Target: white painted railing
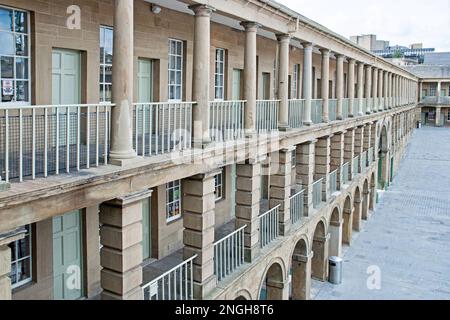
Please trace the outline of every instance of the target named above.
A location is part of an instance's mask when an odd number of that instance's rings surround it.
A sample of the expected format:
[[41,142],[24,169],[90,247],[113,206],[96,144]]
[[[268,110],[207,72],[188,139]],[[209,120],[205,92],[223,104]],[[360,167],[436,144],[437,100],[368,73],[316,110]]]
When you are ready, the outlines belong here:
[[244,113],[245,101],[215,101],[209,103],[210,111],[210,135],[212,140],[217,142],[234,140],[244,138]]
[[165,103],[138,103],[134,104],[134,125],[133,132],[134,148],[139,156],[149,156],[167,153],[177,150],[184,150],[191,147],[192,117],[192,108],[195,102],[167,102]]
[[336,170],[330,173],[330,194],[332,194],[338,191],[337,184],[338,170]]
[[343,184],[349,184],[350,180],[350,163],[348,162],[342,165],[341,173]]
[[304,190],[303,190],[299,192],[290,197],[290,216],[292,224],[296,224],[298,222],[303,218],[304,214]]
[[143,296],[144,300],[193,300],[193,261],[198,257],[195,255],[148,283],[142,286]]
[[367,164],[367,151],[366,151],[361,154],[361,172],[365,172],[366,169],[368,165]]
[[63,172],[67,173],[89,168],[93,166],[97,167],[102,164],[107,164],[108,160],[110,132],[110,114],[112,105],[96,104],[79,104],[77,105],[56,105],[13,107],[1,107],[0,112],[0,174],[6,182],[13,181],[22,181],[26,178],[34,179],[39,176],[57,175]]
[[329,120],[332,121],[336,121],[337,119],[337,99],[329,99]]
[[343,119],[345,119],[349,118],[350,103],[350,99],[348,98],[344,98],[342,102],[342,115]]
[[353,175],[354,177],[358,175],[359,173],[359,158],[360,160],[359,156],[357,156],[353,158]]
[[368,154],[368,163],[369,165],[372,164],[372,163],[374,159],[374,151],[373,153],[374,149],[372,146],[370,149],[369,147]]
[[437,105],[441,104],[446,105],[450,105],[450,97],[448,96],[439,96],[441,97],[433,96],[424,96],[420,102],[422,104],[426,104]]
[[244,263],[244,231],[247,226],[244,226],[230,234],[218,241],[214,243],[214,272],[218,281],[221,281],[225,278],[231,274],[237,269]]
[[321,179],[313,183],[312,188],[313,186],[313,207],[317,209],[320,205],[322,202],[322,198],[323,198],[322,194],[323,186],[323,182],[324,178]]
[[295,99],[291,100],[289,100],[289,126],[292,128],[299,128],[303,127],[303,119],[305,103],[305,100]]
[[368,102],[366,98],[361,98],[360,101],[362,105],[362,112],[364,116],[367,112],[368,108]]
[[260,216],[260,247],[263,248],[265,247],[273,241],[279,236],[279,228],[278,224],[279,218],[279,212],[280,204]]
[[322,123],[322,118],[323,100],[321,99],[314,99],[312,100],[311,101],[311,119],[314,124],[317,124]]
[[258,100],[256,107],[256,128],[257,132],[267,132],[274,131],[278,130],[278,120],[279,108],[280,100]]

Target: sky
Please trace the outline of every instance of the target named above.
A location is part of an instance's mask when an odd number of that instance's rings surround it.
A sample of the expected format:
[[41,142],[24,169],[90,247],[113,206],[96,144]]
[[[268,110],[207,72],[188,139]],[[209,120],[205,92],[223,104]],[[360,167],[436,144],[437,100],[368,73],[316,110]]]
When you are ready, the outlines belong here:
[[402,45],[407,46],[413,43],[423,43],[424,47],[435,47],[437,52],[444,51],[450,52],[450,0],[276,0],[288,7],[347,38],[352,35],[369,34],[376,34],[378,39],[390,41],[390,45]]

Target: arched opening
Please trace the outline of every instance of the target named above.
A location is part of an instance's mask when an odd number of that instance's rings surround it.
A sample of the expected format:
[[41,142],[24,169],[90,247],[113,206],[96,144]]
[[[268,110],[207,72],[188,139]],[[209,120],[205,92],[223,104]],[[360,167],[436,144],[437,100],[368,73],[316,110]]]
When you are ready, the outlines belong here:
[[290,297],[294,300],[308,300],[310,296],[311,276],[311,256],[308,251],[308,247],[306,241],[302,239],[297,242],[292,257],[291,272],[292,278],[290,287]]
[[381,131],[379,140],[378,159],[378,189],[383,190],[387,187],[388,181],[388,174],[387,174],[389,158],[388,155],[388,139],[387,130],[386,126],[383,126]]
[[363,187],[362,209],[362,218],[363,220],[367,220],[369,216],[369,195],[370,197],[369,185],[368,180],[365,180]]
[[331,216],[329,228],[330,236],[330,240],[329,255],[331,256],[335,256],[340,257],[342,254],[342,222],[340,216],[339,209],[337,206],[333,211]]
[[374,211],[375,210],[376,194],[376,182],[375,177],[376,177],[374,173],[372,173],[370,183],[370,189],[369,202],[369,206],[370,210]]
[[248,300],[243,296],[238,296],[235,300],[239,301],[244,300]]
[[313,238],[313,244],[312,249],[313,253],[311,270],[312,277],[320,281],[326,281],[328,274],[328,266],[327,262],[328,256],[328,239],[326,236],[325,224],[321,220],[316,226]]
[[352,231],[353,211],[350,197],[347,197],[344,204],[343,215],[343,233],[342,240],[343,244],[346,244],[351,245]]
[[361,203],[361,193],[359,187],[357,187],[355,191],[354,198],[353,220],[353,230],[358,231],[362,230],[361,229]]
[[283,272],[283,269],[279,263],[274,263],[268,270],[263,280],[260,292],[259,299],[262,300],[283,300],[287,299],[287,295],[284,294],[285,290],[285,284]]

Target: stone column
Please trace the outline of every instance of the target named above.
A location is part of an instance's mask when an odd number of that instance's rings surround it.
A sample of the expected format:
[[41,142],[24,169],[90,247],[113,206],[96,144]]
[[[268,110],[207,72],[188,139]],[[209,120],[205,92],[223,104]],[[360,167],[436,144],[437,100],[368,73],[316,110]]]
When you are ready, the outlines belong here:
[[193,262],[194,299],[204,299],[214,288],[216,284],[216,278],[214,274],[214,247],[213,247],[215,232],[215,198],[214,194],[215,188],[215,182],[214,177],[221,171],[214,171],[205,174],[201,174],[187,178],[182,181],[183,199],[182,203],[183,209],[183,227],[184,225],[183,240],[184,245],[183,254],[185,260],[195,255],[199,255]]
[[289,52],[290,40],[291,36],[288,34],[282,34],[277,36],[279,44],[279,57],[278,80],[278,99],[280,100],[279,121],[278,126],[280,130],[284,131],[288,129],[289,125],[289,64]]
[[297,181],[300,181],[302,186],[304,190],[304,216],[311,216],[313,209],[313,193],[312,186],[314,182],[315,152],[315,146],[316,140],[312,141],[309,141],[302,144],[297,147],[297,165],[296,169]]
[[346,244],[351,245],[353,226],[353,202],[350,209],[343,208],[343,221],[344,219],[343,226],[343,233],[342,235],[343,239],[343,243]]
[[241,24],[245,29],[245,33],[246,37],[245,41],[244,64],[244,99],[246,100],[245,109],[245,114],[244,118],[246,135],[251,136],[255,134],[256,130],[256,116],[257,84],[257,47],[256,34],[259,26],[256,22],[242,22]]
[[330,175],[329,177],[330,171],[331,145],[331,140],[330,136],[326,136],[318,139],[315,145],[315,169],[314,180],[323,179],[322,188],[322,199],[328,201],[330,194]]
[[389,109],[392,109],[393,107],[393,94],[392,96],[393,89],[392,91],[393,83],[393,74],[391,73],[389,73],[388,78],[388,105]]
[[292,260],[292,300],[310,300],[311,276],[311,266],[313,255],[311,251],[307,256],[298,254],[294,254]]
[[354,129],[350,129],[345,133],[344,142],[344,163],[349,163],[350,170],[349,175],[349,179],[353,179],[354,174],[353,173],[353,167],[352,163],[354,155],[354,147],[355,131]]
[[328,273],[328,269],[329,245],[330,234],[328,234],[324,237],[314,237],[313,244],[313,251],[314,257],[312,260],[312,276],[313,278],[323,282],[327,280]]
[[423,84],[421,81],[419,84],[419,100],[420,102],[423,98]]
[[337,186],[340,191],[343,185],[342,176],[342,166],[344,163],[344,143],[345,131],[341,132],[336,132],[331,138],[331,151],[330,158],[331,156],[330,167],[330,171],[332,172],[337,169],[338,170],[337,181]]
[[338,222],[336,221],[331,221],[330,224],[330,239],[329,254],[330,256],[334,256],[341,257],[342,255],[342,234],[343,220],[342,220]]
[[363,149],[364,151],[368,151],[372,146],[371,145],[371,137],[372,139],[371,132],[372,124],[370,123],[366,125],[365,125],[363,129],[364,135]]
[[378,82],[379,80],[378,87],[378,111],[383,111],[384,107],[384,98],[383,94],[384,90],[384,82],[383,71],[384,70],[380,69],[378,71]]
[[271,163],[276,172],[270,177],[270,190],[269,203],[270,209],[280,205],[279,214],[279,225],[280,235],[284,236],[288,234],[291,226],[290,209],[290,204],[291,188],[292,184],[291,180],[292,176],[292,153],[295,149],[295,147],[279,150],[278,157],[278,163]]
[[[360,172],[362,172],[361,163],[361,157],[363,150],[364,129],[364,128],[365,127],[361,126],[355,129],[354,146],[354,157],[358,156],[360,157],[359,160],[360,166],[359,164],[360,169],[361,167]],[[357,174],[355,173],[354,173],[355,175]]]
[[355,60],[353,59],[349,59],[348,62],[348,78],[347,76],[348,81],[348,85],[349,103],[349,117],[354,117],[355,113],[357,113],[357,111],[355,111],[355,82]]
[[395,95],[396,95],[395,99],[396,103],[395,102],[395,107],[398,107],[400,104],[401,103],[400,96],[401,95],[399,85],[399,77],[397,74],[395,77],[395,85],[394,83],[395,91]]
[[442,85],[441,81],[438,81],[437,85],[436,96],[439,97],[441,96],[440,91],[441,93],[441,85]]
[[259,231],[260,223],[259,219],[261,191],[260,192],[261,182],[261,163],[249,159],[246,164],[237,164],[236,175],[237,173],[236,186],[236,228],[239,228],[245,225],[248,225],[244,232],[245,260],[247,262],[253,262],[258,255],[260,250],[259,237]]
[[378,100],[378,75],[379,71],[378,68],[374,68],[373,71],[372,76],[372,96],[374,101],[372,111],[374,112],[378,112],[378,108],[379,104]]
[[388,73],[389,72],[385,71],[383,76],[384,78],[383,82],[384,82],[383,90],[384,104],[384,110],[387,110],[389,105],[387,104],[389,103],[388,98],[388,89],[389,85],[388,80]]
[[357,85],[358,111],[358,116],[362,116],[363,114],[363,107],[364,87],[364,63],[360,62],[358,64],[358,76]]
[[323,101],[322,118],[323,123],[329,123],[329,71],[330,61],[329,63],[330,55],[330,50],[326,49],[321,49],[322,56],[321,79],[321,97]]
[[312,125],[311,112],[312,87],[312,61],[313,43],[302,43],[304,50],[303,76],[303,93],[305,101],[304,117],[303,122],[306,126]]
[[211,14],[213,10],[210,6],[201,4],[195,4],[188,7],[195,13],[194,26],[193,66],[192,98],[196,103],[193,107],[192,113],[193,119],[193,144],[195,147],[202,148],[206,145],[211,142],[209,130],[210,111],[209,106],[209,102],[210,94],[209,92],[210,84],[210,20]]
[[149,190],[141,192],[135,193],[106,202],[100,205],[100,219],[101,227],[100,234],[102,247],[100,251],[102,271],[101,272],[102,299],[107,300],[139,300],[143,299],[141,286],[143,281],[142,274],[142,242],[143,238],[142,229],[142,200],[148,198],[151,194]]
[[340,54],[337,54],[336,63],[336,70],[337,68],[336,75],[337,79],[336,80],[336,86],[337,106],[337,120],[342,120],[343,118],[343,109],[344,87],[344,56]]
[[367,114],[370,114],[372,109],[372,102],[371,98],[372,86],[372,66],[368,65],[366,67],[365,78],[366,76],[365,85],[365,97],[367,100]]
[[272,279],[268,279],[266,283],[267,296],[272,300],[289,300],[289,284],[287,280],[285,279],[282,281],[277,281]]
[[22,239],[25,237],[26,231],[23,227],[11,232],[0,233],[0,301],[5,300],[12,300],[12,292],[10,275],[11,271],[11,250],[9,244]]
[[441,117],[441,107],[436,107],[436,114],[435,125],[438,127],[442,126],[441,125],[440,119]]
[[111,141],[110,162],[115,165],[123,165],[126,161],[136,157],[136,153],[133,149],[132,138],[132,112],[134,75],[134,2],[126,0],[115,0],[114,15],[114,46],[112,84],[112,101],[115,105],[111,111]]

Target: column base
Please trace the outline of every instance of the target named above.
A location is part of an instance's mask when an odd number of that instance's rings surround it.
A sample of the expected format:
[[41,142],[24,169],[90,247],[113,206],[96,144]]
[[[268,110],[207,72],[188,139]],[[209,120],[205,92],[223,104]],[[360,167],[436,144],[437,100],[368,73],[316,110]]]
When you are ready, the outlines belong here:
[[143,296],[142,289],[139,287],[129,292],[125,295],[118,295],[114,293],[107,291],[104,290],[101,294],[101,300],[137,300],[143,300]]
[[260,245],[258,241],[253,247],[249,248],[244,248],[244,260],[249,263],[252,263],[255,259],[260,253]]
[[133,150],[129,150],[131,151],[121,152],[110,151],[110,156],[109,163],[113,165],[120,166],[124,166],[134,161],[134,160],[137,156],[137,153]]
[[330,121],[331,120],[327,117],[322,117],[322,123],[329,123]]
[[199,300],[205,300],[205,299],[210,292],[216,287],[216,276],[212,276],[206,280],[202,283],[194,282],[193,285],[193,293],[194,299]]
[[6,182],[0,182],[0,192],[10,190],[10,185],[11,187],[10,183]]
[[283,124],[281,124],[278,126],[278,130],[282,132],[285,132],[291,129],[289,125]]
[[289,233],[291,229],[291,223],[290,221],[286,221],[286,222],[279,223],[279,230],[280,236],[287,236]]
[[257,134],[257,133],[255,129],[245,129],[244,136],[245,134],[245,138],[249,139],[254,138]]
[[314,123],[310,120],[306,120],[308,121],[303,121],[303,124],[306,126],[312,126],[313,124]]
[[193,141],[192,143],[192,147],[196,149],[205,149],[213,142],[210,140],[201,140],[197,141]]

